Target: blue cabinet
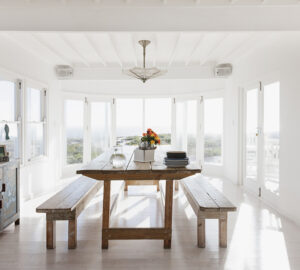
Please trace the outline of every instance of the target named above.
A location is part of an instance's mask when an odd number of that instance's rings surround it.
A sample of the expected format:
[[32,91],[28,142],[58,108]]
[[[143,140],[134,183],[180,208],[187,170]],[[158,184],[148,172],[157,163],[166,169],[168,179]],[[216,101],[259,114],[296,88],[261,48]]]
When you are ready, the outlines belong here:
[[20,184],[19,179],[20,171],[19,160],[14,160],[4,163],[0,163],[0,232],[5,228],[12,223],[19,224],[20,212]]

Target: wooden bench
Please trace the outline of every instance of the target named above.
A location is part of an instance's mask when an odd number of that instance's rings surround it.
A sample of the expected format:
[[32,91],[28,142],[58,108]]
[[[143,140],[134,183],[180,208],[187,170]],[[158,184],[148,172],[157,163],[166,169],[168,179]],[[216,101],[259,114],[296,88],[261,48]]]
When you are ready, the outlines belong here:
[[[82,176],[64,188],[45,202],[38,207],[37,206],[36,212],[41,213],[46,213],[46,245],[47,249],[51,249],[55,248],[55,242],[56,220],[68,220],[68,249],[74,249],[77,245],[77,218],[85,208],[101,187],[102,182],[83,176]],[[124,187],[124,181],[115,181],[112,190],[110,212],[113,212],[120,194],[122,194]]]
[[203,176],[199,175],[195,175],[181,180],[180,184],[192,208],[197,216],[197,221],[198,247],[205,248],[205,219],[219,219],[219,243],[220,247],[227,247],[227,213],[230,211],[236,211],[236,207],[219,191],[210,184]]

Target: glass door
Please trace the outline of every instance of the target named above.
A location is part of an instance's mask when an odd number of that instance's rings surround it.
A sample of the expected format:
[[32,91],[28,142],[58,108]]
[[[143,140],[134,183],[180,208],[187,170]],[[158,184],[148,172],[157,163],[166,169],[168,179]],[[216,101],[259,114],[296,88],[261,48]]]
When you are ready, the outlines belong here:
[[244,143],[244,184],[247,189],[262,197],[272,203],[276,203],[279,193],[279,176],[280,124],[280,85],[279,81],[262,82],[258,85],[245,89],[245,94]]
[[275,203],[279,195],[280,175],[279,176],[280,154],[280,89],[280,85],[279,80],[275,82],[265,83],[261,86],[263,86],[263,150],[263,162],[262,166],[263,176],[263,181],[262,196],[266,198],[269,202]]
[[258,166],[259,152],[258,154],[259,122],[259,85],[255,85],[246,89],[245,90],[245,99],[244,131],[244,183],[245,187],[253,192],[258,193],[260,188],[260,186],[258,174],[259,174]]

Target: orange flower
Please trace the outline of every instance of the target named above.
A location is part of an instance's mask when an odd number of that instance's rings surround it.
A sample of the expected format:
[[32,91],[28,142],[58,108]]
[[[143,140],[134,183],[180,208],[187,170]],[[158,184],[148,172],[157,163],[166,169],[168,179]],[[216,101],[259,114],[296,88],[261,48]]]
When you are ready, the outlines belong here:
[[143,133],[143,136],[147,136],[147,134],[145,133]]

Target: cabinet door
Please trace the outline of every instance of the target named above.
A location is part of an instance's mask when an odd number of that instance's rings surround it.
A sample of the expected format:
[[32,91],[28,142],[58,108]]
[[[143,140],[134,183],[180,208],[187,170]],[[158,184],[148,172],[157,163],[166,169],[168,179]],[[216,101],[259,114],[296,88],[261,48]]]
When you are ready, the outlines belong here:
[[15,215],[17,212],[17,176],[18,176],[17,172],[17,168],[14,166],[9,166],[4,169],[4,177],[3,182],[5,186],[5,187],[2,193],[3,200],[2,207],[2,211],[1,215],[2,215],[1,221],[4,222]]

